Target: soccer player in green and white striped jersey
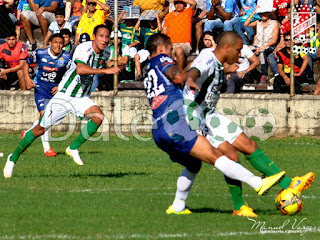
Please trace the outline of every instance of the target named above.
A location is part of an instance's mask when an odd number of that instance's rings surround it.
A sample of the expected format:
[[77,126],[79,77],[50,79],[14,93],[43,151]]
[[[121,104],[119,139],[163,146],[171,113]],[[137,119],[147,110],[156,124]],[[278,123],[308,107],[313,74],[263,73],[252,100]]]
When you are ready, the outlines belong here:
[[43,135],[44,131],[54,125],[60,123],[67,114],[71,113],[79,117],[85,117],[90,119],[79,135],[70,146],[66,149],[66,153],[71,156],[76,164],[80,165],[84,164],[79,155],[78,148],[89,138],[95,133],[101,124],[104,118],[103,112],[100,108],[94,101],[90,99],[90,91],[93,80],[93,76],[97,74],[117,74],[121,71],[118,67],[104,68],[105,62],[109,57],[105,49],[109,41],[110,37],[109,31],[105,25],[99,25],[95,27],[93,35],[93,41],[86,42],[78,46],[75,51],[72,64],[65,74],[58,87],[59,91],[50,101],[47,106],[40,122],[32,131],[28,131],[23,139],[13,153],[8,156],[6,164],[4,168],[4,178],[11,178],[15,164],[23,151],[38,137]]

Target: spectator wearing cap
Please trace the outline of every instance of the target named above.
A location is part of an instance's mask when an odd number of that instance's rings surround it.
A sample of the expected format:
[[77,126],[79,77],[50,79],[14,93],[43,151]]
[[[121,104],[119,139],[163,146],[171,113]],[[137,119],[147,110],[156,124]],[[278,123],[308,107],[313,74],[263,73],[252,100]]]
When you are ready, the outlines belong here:
[[59,8],[63,8],[63,0],[28,0],[30,5],[31,11],[27,10],[23,10],[21,14],[21,18],[22,24],[28,39],[30,46],[28,46],[32,51],[36,50],[37,46],[36,42],[34,38],[31,24],[36,26],[40,26],[44,37],[47,35],[48,27],[51,23],[55,21],[55,16],[54,12]]
[[[150,10],[146,10],[140,17],[135,27],[136,31],[140,32],[140,37],[143,37],[144,41],[144,48],[146,47],[146,44],[150,36],[154,34],[162,31],[161,21],[160,20],[159,13],[157,12],[151,15],[151,11]],[[142,74],[141,65],[145,65],[146,62],[150,54],[146,49],[142,49],[137,52],[137,53],[134,57],[135,66],[137,73],[137,80],[142,80]],[[146,22],[145,27],[140,27],[140,25],[141,21]]]
[[[256,28],[256,35],[254,39],[253,46],[256,55],[259,55],[259,58],[261,66],[261,70],[262,76],[260,80],[260,84],[266,84],[268,79],[268,58],[275,78],[278,74],[279,75],[278,71],[278,67],[276,59],[274,55],[275,46],[277,43],[279,32],[279,25],[278,21],[270,19],[271,10],[266,9],[268,8],[262,7],[261,10],[258,4],[255,9],[249,17],[245,22],[244,26]],[[257,11],[261,19],[260,21],[256,21],[250,22]]]
[[[177,61],[177,65],[183,70],[185,64],[186,58],[189,54],[191,50],[192,21],[193,15],[195,11],[196,7],[196,2],[193,0],[174,0],[175,10],[167,14],[164,20],[164,23],[162,33],[170,37],[173,44],[173,55]],[[191,6],[187,7],[187,5],[188,4]]]
[[[79,38],[80,34],[84,33],[88,33],[91,40],[93,33],[93,31],[96,26],[101,24],[105,24],[106,19],[110,12],[110,7],[103,3],[97,0],[87,0],[86,3],[88,11],[88,12],[83,14],[81,17],[75,36],[75,44],[78,45],[79,43]],[[96,8],[98,4],[102,10],[97,10]]]
[[47,46],[50,38],[53,34],[60,33],[61,30],[63,29],[67,29],[71,32],[72,31],[72,27],[70,23],[65,20],[65,10],[63,9],[57,9],[55,12],[55,17],[56,21],[52,22],[49,27],[46,37],[45,36],[43,45],[46,46]]
[[90,41],[90,37],[88,33],[82,33],[79,38],[79,44],[80,44],[84,42]]

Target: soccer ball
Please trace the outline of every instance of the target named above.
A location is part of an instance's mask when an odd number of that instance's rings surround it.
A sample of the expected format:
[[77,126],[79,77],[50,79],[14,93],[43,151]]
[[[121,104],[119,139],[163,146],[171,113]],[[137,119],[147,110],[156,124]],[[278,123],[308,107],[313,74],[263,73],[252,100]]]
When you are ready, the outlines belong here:
[[303,200],[300,192],[297,190],[290,188],[286,188],[288,189],[281,190],[275,199],[275,204],[278,210],[282,213],[286,215],[292,215],[297,213],[301,211],[303,204]]
[[300,34],[298,38],[300,42],[304,42],[306,40],[306,36],[303,34],[301,34],[301,36]]
[[308,54],[308,47],[303,47],[302,50],[303,55],[304,54]]
[[316,48],[312,47],[309,47],[309,53],[311,54],[315,54],[316,52]]
[[293,51],[294,55],[298,55],[301,51],[301,47],[297,45],[294,45],[293,47]]
[[245,134],[250,138],[256,141],[262,140],[266,140],[272,136],[273,136],[275,131],[276,131],[276,120],[273,114],[266,109],[264,108],[255,108],[250,111],[244,116],[243,121],[243,129]]

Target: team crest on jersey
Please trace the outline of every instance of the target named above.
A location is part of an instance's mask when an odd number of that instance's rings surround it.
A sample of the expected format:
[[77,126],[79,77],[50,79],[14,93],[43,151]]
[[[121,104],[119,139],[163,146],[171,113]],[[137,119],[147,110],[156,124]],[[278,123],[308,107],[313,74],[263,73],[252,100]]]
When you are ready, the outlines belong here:
[[157,109],[167,98],[169,96],[165,95],[159,95],[155,97],[152,102],[152,106],[151,104],[153,110]]
[[62,57],[58,59],[58,65],[59,67],[63,67],[64,63],[64,59]]

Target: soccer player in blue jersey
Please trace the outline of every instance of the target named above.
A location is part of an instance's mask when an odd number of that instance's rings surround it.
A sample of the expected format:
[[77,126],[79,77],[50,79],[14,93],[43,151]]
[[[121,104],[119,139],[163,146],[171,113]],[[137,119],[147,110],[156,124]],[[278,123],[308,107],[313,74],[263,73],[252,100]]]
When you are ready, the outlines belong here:
[[78,165],[84,165],[78,150],[82,144],[94,134],[96,133],[104,118],[102,110],[90,97],[92,84],[94,75],[99,74],[118,74],[120,71],[119,67],[105,68],[105,62],[109,57],[108,53],[105,49],[110,39],[110,33],[106,26],[101,24],[94,28],[93,37],[93,41],[89,41],[81,44],[75,50],[71,64],[58,86],[58,91],[51,99],[46,107],[42,117],[36,127],[26,133],[25,137],[19,144],[13,153],[8,156],[3,172],[5,178],[11,178],[16,163],[19,157],[30,145],[36,138],[44,134],[45,129],[49,129],[52,126],[61,122],[67,114],[71,113],[77,117],[90,119],[81,132],[71,145],[67,147],[66,152],[73,160]]
[[[35,87],[35,102],[41,118],[44,112],[46,106],[49,101],[58,91],[58,86],[72,59],[71,54],[63,50],[62,49],[64,45],[64,39],[62,34],[53,34],[50,39],[49,42],[50,47],[43,49],[39,49],[33,53],[33,56],[28,64],[34,63],[38,63],[38,68],[35,79],[33,81],[29,76],[28,71],[29,67],[27,63],[24,67],[24,73],[26,77],[28,88]],[[44,151],[44,155],[47,157],[52,157],[58,154],[51,149],[49,142],[49,131],[45,131],[44,135],[41,136],[41,140],[43,145]],[[22,136],[24,138],[25,133],[33,128],[38,125],[39,121],[40,120],[36,120],[28,131],[23,131]]]
[[[256,190],[259,195],[263,194],[284,176],[284,171],[278,174],[263,179],[254,175],[241,165],[236,163],[223,155],[221,151],[211,146],[209,142],[204,136],[198,135],[196,131],[191,129],[186,120],[181,85],[184,80],[184,73],[171,58],[173,46],[169,37],[160,33],[156,33],[150,37],[147,43],[147,49],[151,54],[147,69],[147,74],[144,83],[147,96],[153,112],[153,128],[152,133],[157,146],[168,154],[172,161],[179,163],[185,167],[178,180],[177,187],[176,198],[172,205],[165,211],[169,214],[188,214],[192,212],[186,208],[185,203],[195,177],[201,167],[201,161],[214,165],[219,170],[227,177],[247,183]],[[240,55],[241,49],[231,52],[229,57],[237,61]]]

